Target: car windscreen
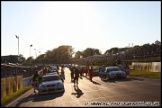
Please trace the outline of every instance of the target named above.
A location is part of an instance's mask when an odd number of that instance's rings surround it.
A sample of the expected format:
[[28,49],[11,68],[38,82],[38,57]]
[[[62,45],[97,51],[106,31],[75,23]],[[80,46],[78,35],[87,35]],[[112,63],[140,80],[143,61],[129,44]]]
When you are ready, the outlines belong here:
[[51,70],[46,73],[49,73],[58,72],[56,71],[58,70]]
[[108,68],[109,72],[114,71],[119,71],[121,69],[117,68]]
[[51,81],[59,80],[61,78],[58,76],[47,76],[49,77],[44,77],[42,78],[42,82]]
[[54,72],[58,72],[57,71],[56,69],[54,69],[50,71]]
[[95,69],[92,70],[95,71],[95,72],[100,70],[98,69],[95,68]]

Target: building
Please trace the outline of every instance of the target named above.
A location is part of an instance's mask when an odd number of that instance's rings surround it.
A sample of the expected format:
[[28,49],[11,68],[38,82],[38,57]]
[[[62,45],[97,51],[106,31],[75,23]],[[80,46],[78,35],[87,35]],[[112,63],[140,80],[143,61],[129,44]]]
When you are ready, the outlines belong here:
[[19,63],[18,56],[19,55],[10,55],[6,56],[1,56],[1,63]]

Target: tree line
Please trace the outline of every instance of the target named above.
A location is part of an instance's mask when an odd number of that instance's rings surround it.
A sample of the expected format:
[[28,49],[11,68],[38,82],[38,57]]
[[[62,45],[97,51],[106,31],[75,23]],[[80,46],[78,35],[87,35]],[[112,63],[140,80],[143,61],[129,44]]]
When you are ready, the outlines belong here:
[[[38,56],[38,57],[34,59],[32,56],[25,59],[26,58],[22,56],[24,55],[20,55],[20,63],[26,64],[35,63],[66,63],[70,63],[72,59],[76,59],[85,58],[96,55],[102,55],[100,50],[95,48],[86,48],[86,49],[82,51],[78,51],[74,52],[74,48],[72,46],[68,45],[62,45],[58,47],[51,50],[46,51],[45,54],[42,54]],[[160,54],[161,52],[161,45],[159,45],[152,43],[154,44],[145,44],[141,46],[137,45],[131,48],[129,47],[122,48],[114,47],[109,49],[104,52],[104,55],[112,55],[122,51],[128,51],[128,50],[135,53],[140,53],[138,52],[145,51],[147,53],[152,54],[152,52],[155,52],[160,50]]]

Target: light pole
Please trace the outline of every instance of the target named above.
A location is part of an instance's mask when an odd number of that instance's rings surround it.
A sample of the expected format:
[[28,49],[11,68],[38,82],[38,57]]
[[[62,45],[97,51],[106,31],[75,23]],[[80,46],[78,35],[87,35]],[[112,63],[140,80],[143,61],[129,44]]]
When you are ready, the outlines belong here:
[[[31,48],[33,45],[31,43],[30,48],[30,58],[31,56]],[[31,57],[30,59],[30,64],[31,62]]]
[[19,55],[19,36],[15,35],[18,40],[18,57]]

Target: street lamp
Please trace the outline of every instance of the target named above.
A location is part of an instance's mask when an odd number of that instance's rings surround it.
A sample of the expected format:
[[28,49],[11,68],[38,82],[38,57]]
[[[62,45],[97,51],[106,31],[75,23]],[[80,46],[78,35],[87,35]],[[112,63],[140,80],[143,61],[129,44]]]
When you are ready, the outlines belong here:
[[[31,58],[31,48],[33,45],[31,43],[30,48],[30,56]],[[31,59],[30,58],[30,63],[31,63]]]
[[33,45],[31,43],[30,48],[30,58],[31,56],[31,48]]
[[19,55],[19,36],[15,35],[18,40],[18,57]]

